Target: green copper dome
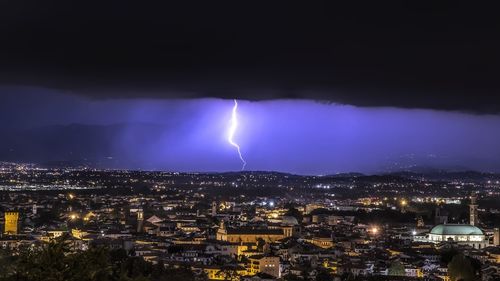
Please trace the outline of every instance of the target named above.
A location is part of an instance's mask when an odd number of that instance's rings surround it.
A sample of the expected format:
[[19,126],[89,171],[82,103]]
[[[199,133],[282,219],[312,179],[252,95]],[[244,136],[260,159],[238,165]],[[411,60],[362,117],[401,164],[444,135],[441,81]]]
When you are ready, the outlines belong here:
[[430,232],[430,234],[441,235],[484,235],[484,234],[481,229],[475,226],[471,225],[449,224],[441,224],[443,225],[438,225],[433,228]]

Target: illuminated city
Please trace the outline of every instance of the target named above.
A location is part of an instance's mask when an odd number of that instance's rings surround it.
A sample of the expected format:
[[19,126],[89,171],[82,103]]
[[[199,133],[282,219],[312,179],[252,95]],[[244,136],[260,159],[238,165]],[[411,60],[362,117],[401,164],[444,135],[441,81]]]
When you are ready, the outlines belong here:
[[122,250],[153,265],[161,264],[169,268],[188,267],[194,278],[226,280],[233,270],[243,279],[258,276],[269,278],[289,278],[294,275],[301,276],[305,270],[311,274],[352,275],[357,277],[402,275],[414,278],[430,276],[446,279],[448,267],[441,261],[443,253],[456,248],[493,267],[499,262],[500,231],[497,225],[500,218],[500,175],[477,173],[466,177],[457,173],[452,181],[446,175],[428,180],[417,174],[403,176],[390,173],[379,177],[344,174],[329,176],[301,176],[284,173],[248,172],[220,173],[183,173],[54,168],[50,169],[29,165],[2,163],[1,206],[4,211],[4,230],[0,245],[6,251],[19,251],[24,248],[37,247],[65,237],[73,251],[85,251],[99,245],[106,245],[116,252]]

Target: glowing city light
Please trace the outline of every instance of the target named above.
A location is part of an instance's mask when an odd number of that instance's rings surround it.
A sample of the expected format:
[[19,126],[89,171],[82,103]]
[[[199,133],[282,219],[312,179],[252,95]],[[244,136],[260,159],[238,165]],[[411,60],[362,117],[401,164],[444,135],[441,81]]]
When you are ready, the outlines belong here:
[[234,105],[232,110],[231,121],[231,125],[229,131],[228,138],[228,142],[237,149],[238,154],[240,159],[242,163],[242,167],[241,170],[244,170],[247,163],[246,162],[243,157],[241,152],[240,147],[234,140],[234,135],[238,126],[237,112],[238,104],[236,99],[234,99]]

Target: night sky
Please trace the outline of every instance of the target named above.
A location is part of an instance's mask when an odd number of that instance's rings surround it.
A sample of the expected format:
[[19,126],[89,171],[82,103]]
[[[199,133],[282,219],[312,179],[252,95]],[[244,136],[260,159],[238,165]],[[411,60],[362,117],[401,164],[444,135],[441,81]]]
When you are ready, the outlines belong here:
[[499,21],[494,8],[465,5],[460,2],[411,5],[404,3],[382,5],[378,3],[335,4],[330,1],[298,4],[291,1],[201,2],[149,5],[123,1],[108,1],[94,5],[90,3],[26,1],[3,1],[0,5],[0,161],[82,163],[102,168],[150,169],[176,171],[237,171],[241,166],[236,151],[226,140],[234,97],[239,100],[239,127],[234,135],[251,170],[272,170],[304,174],[325,174],[343,172],[373,173],[418,167],[431,167],[458,170],[500,171],[500,88]]

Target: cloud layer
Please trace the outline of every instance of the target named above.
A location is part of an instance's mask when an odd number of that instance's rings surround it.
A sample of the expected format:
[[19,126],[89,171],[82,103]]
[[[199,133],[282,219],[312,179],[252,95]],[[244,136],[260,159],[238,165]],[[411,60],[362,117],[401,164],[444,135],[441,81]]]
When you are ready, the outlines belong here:
[[4,1],[0,7],[0,85],[27,85],[60,89],[98,99],[139,97],[164,98],[235,97],[253,100],[284,98],[310,99],[363,106],[384,106],[410,108],[426,108],[496,114],[500,112],[500,61],[495,8],[464,6],[457,2],[452,6],[436,3],[432,6],[386,5],[376,3],[368,5],[335,4],[330,1],[294,5],[291,1],[256,2],[246,5],[239,3],[182,3],[151,5],[139,5],[125,1],[81,5],[71,2],[54,4],[35,2],[31,5],[14,1]]

